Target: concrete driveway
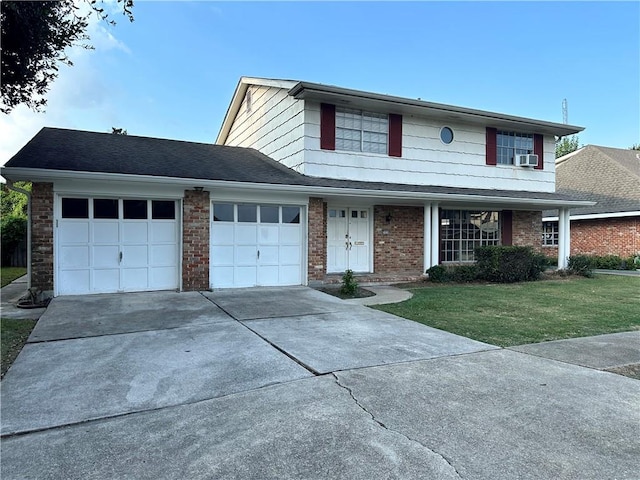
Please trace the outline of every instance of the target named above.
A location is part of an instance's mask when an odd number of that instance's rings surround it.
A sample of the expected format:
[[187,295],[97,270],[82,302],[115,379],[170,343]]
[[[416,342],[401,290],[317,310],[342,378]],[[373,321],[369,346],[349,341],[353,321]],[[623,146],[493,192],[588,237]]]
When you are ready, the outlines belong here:
[[255,289],[192,293],[154,293],[54,298],[2,385],[2,478],[256,478],[339,478],[362,479],[380,478],[573,479],[639,478],[640,381],[523,352],[500,349],[356,305],[304,287],[282,289]]

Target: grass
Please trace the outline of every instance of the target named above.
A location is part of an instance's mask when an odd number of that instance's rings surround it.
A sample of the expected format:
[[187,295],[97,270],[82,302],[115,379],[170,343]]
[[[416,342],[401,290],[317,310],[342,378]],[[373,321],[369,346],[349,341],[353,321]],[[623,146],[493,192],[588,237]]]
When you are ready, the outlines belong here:
[[7,285],[16,279],[26,274],[27,271],[26,268],[18,267],[2,267],[0,270],[0,286],[3,287]]
[[2,318],[0,321],[0,346],[1,353],[0,378],[3,377],[25,344],[28,337],[36,324],[36,320],[8,319]]
[[634,330],[640,329],[640,278],[609,275],[597,275],[592,279],[580,277],[505,285],[488,284],[478,285],[433,285],[410,289],[414,295],[410,300],[397,304],[379,305],[374,308],[407,318],[436,328],[502,347],[562,339]]

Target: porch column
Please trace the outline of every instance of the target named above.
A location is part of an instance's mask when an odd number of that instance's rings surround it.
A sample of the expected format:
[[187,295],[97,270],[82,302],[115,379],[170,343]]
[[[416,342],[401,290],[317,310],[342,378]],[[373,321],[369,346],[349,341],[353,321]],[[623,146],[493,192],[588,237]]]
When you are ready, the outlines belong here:
[[570,255],[570,209],[566,208],[559,208],[558,229],[558,269],[566,269],[568,265],[568,258]]
[[423,208],[424,212],[424,217],[423,228],[424,232],[423,237],[423,269],[422,274],[425,275],[426,270],[433,266],[431,258],[431,203],[425,203]]
[[434,201],[431,205],[431,230],[430,234],[431,246],[431,266],[436,266],[439,262],[439,218],[439,204]]

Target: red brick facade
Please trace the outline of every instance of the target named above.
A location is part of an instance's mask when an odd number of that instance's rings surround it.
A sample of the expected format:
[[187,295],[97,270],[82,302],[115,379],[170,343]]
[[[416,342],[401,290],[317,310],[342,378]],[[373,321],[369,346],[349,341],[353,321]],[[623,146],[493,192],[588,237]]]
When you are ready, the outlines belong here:
[[[571,220],[571,255],[595,255],[600,256],[617,255],[623,258],[634,256],[640,254],[640,217],[616,218],[584,220]],[[557,247],[544,247],[544,253],[549,256],[557,256]]]
[[[423,263],[424,227],[424,207],[380,206],[374,206],[374,273],[414,273],[418,275],[422,273]],[[386,220],[390,214],[390,221]]]
[[542,211],[513,211],[512,222],[512,245],[517,246],[531,246],[538,252],[542,251],[541,241],[542,235]]
[[186,190],[183,205],[183,242],[182,287],[184,291],[206,290],[210,288],[209,275],[210,233],[210,201],[209,192],[203,191]]
[[52,183],[33,183],[31,197],[31,287],[46,291],[53,291],[54,265],[53,227],[54,223],[54,196]]
[[308,281],[315,281],[323,280],[326,272],[327,242],[327,204],[323,202],[323,198],[310,198],[308,210]]

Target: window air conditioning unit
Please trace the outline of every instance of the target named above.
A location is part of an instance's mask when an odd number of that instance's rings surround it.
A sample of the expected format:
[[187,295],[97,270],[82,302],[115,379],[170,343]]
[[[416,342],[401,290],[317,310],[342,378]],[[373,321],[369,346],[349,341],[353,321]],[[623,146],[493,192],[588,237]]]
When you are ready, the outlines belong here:
[[538,155],[534,154],[516,154],[514,163],[518,166],[525,167],[538,167]]

